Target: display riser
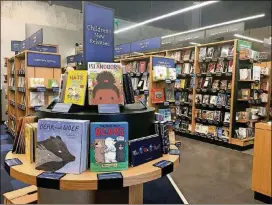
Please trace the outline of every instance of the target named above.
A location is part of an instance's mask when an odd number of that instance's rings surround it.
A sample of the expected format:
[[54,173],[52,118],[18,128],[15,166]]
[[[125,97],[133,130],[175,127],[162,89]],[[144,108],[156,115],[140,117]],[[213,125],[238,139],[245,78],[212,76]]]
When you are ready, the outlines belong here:
[[190,134],[185,134],[178,131],[175,131],[175,134],[181,136],[181,137],[185,137],[191,139],[208,143],[220,146],[227,148],[233,149],[239,151],[244,151],[253,148],[253,144],[245,146],[240,146],[233,144],[231,144],[227,142],[219,141],[207,138],[205,138],[198,136]]

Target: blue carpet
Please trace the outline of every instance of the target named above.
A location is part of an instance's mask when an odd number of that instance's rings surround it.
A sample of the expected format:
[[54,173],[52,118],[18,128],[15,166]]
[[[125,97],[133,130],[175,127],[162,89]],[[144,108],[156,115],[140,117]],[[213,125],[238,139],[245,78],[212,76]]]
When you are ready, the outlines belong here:
[[[144,204],[184,204],[175,190],[167,177],[161,178],[144,184]],[[29,185],[23,183],[10,177],[3,167],[4,167],[4,160],[7,153],[12,147],[13,141],[11,137],[5,130],[5,125],[1,125],[1,181],[1,202],[3,205],[3,196],[2,198],[3,193],[9,192],[15,190],[25,187]]]

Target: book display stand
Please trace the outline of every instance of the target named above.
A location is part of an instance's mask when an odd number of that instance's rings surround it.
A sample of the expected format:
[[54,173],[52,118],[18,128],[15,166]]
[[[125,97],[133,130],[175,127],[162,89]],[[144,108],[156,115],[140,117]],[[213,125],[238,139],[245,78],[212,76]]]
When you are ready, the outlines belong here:
[[[60,67],[52,67],[50,62],[48,66],[40,64],[34,66],[33,58],[41,58],[41,59],[45,56],[51,56],[55,57],[60,60],[60,55],[56,53],[51,53],[32,51],[28,50],[20,53],[8,59],[7,67],[8,77],[8,128],[13,137],[17,134],[16,131],[16,123],[18,123],[20,117],[32,115],[42,106],[50,103],[50,98],[57,96],[59,91],[59,87],[49,87],[49,79],[53,79],[59,82],[61,71]],[[45,80],[43,86],[37,87],[31,87],[29,80],[31,78],[41,78]],[[57,49],[57,46],[53,47]]]
[[[139,204],[143,203],[143,183],[157,179],[175,170],[179,162],[179,151],[172,154],[163,155],[163,157],[135,167],[131,167],[127,170],[116,172],[104,173],[90,172],[89,169],[79,175],[71,174],[50,173],[35,169],[35,164],[28,162],[25,155],[14,154],[9,152],[6,157],[5,168],[10,175],[14,178],[28,184],[35,185],[38,187],[38,203],[103,203],[120,203]],[[76,119],[88,119],[92,122],[99,121],[107,122],[122,121],[128,122],[129,126],[129,134],[130,140],[136,138],[149,135],[152,132],[154,116],[154,108],[150,108],[139,110],[132,105],[122,107],[120,113],[116,114],[98,114],[94,107],[89,107],[89,110],[83,109],[73,113],[60,113],[52,112],[51,109],[42,108],[35,114],[40,118],[53,118]],[[171,146],[172,150],[177,149],[175,146]]]

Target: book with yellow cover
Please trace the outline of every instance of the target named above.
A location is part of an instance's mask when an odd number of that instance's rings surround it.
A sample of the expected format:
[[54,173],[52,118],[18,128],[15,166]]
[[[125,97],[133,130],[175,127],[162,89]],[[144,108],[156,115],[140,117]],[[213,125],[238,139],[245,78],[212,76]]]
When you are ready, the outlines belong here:
[[85,100],[87,83],[87,76],[88,74],[86,70],[72,70],[68,72],[66,88],[65,90],[64,103],[70,104],[69,103],[80,105],[84,105],[85,104]]
[[25,151],[26,159],[29,161],[27,162],[33,163],[33,126],[32,128],[31,124],[27,123],[26,125],[25,123]]
[[185,79],[183,79],[181,80],[181,84],[180,88],[184,89],[185,87]]

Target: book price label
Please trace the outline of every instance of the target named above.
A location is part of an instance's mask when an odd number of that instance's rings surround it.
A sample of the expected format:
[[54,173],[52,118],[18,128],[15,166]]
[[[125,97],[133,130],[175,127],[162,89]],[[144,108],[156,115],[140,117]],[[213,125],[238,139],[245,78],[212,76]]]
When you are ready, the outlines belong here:
[[101,113],[105,113],[103,114],[110,113],[120,113],[120,108],[119,104],[102,104],[98,105],[98,112]]
[[9,159],[5,160],[5,163],[10,167],[18,165],[21,165],[23,163],[17,158],[12,158],[14,159]]
[[65,173],[50,172],[50,171],[48,172],[44,172],[37,176],[40,178],[51,179],[56,180],[60,180],[64,175],[65,177]]

